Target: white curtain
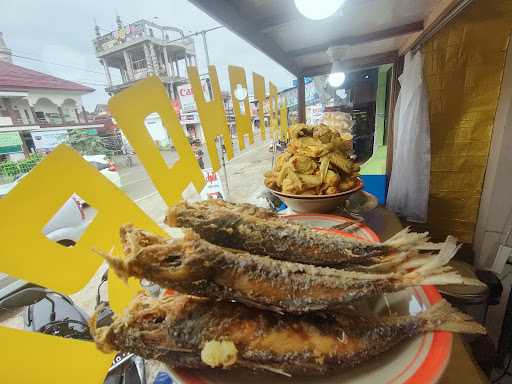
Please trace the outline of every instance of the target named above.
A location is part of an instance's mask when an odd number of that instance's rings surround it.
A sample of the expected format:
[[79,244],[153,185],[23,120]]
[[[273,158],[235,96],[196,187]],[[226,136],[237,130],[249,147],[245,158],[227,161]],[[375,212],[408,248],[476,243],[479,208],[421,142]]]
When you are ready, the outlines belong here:
[[430,175],[430,130],[428,101],[426,87],[423,78],[423,64],[421,52],[415,54],[409,53],[405,56],[404,70],[399,79],[401,88],[395,108],[394,121],[393,164],[387,199],[387,206],[398,214],[413,222],[423,222],[427,221]]

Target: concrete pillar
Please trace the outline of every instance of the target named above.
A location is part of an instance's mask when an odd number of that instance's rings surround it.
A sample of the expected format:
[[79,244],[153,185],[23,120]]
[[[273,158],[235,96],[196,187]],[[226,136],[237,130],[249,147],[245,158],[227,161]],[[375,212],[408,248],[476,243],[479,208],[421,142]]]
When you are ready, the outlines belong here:
[[84,118],[85,123],[88,123],[88,118],[87,113],[84,107],[85,106],[80,107],[82,108],[82,111]]
[[158,59],[154,46],[152,42],[149,42],[149,51],[152,62],[154,74],[158,74],[160,67]]
[[18,125],[17,120],[18,122],[18,116],[16,112],[12,107],[9,98],[4,98],[4,102],[6,110],[8,115],[11,119],[12,123],[12,125]]
[[174,62],[172,58],[173,57],[171,57],[169,65],[170,71],[170,76],[173,77],[175,76]]
[[124,50],[123,53],[124,58],[128,81],[130,81],[134,80],[132,64],[131,63],[131,59],[127,50]]
[[154,73],[153,69],[152,60],[150,56],[150,52],[147,44],[143,44],[144,54],[145,56],[146,66],[148,73]]
[[164,46],[163,48],[164,58],[165,63],[166,75],[170,78],[171,78],[171,74],[169,66],[169,62],[167,50],[167,47]]
[[77,122],[80,123],[81,121],[79,113],[77,109],[74,109],[75,115],[76,113]]
[[170,98],[174,100],[177,99],[176,95],[174,91],[174,83],[171,79],[171,81],[169,85],[169,92]]
[[65,124],[65,121],[63,112],[61,107],[59,106],[57,106],[58,111],[60,118],[62,122],[62,124]]
[[374,154],[379,147],[384,145],[385,141],[386,100],[387,100],[387,83],[388,73],[391,69],[391,66],[379,66],[376,102],[375,124],[374,141]]
[[173,58],[171,62],[171,69],[172,77],[176,76],[176,59]]
[[305,92],[305,88],[304,77],[305,76],[301,75],[297,77],[297,100],[298,106],[297,104],[298,112],[298,122],[301,123],[306,123],[306,113]]
[[107,79],[107,80],[109,87],[112,87],[112,81],[111,76],[109,71],[108,66],[106,62],[106,60],[105,58],[101,60],[104,68]]
[[179,77],[180,77],[179,62],[179,60],[177,60],[175,61],[176,65],[176,76]]
[[33,106],[29,106],[31,114],[34,124],[38,124],[38,119],[36,115],[35,110]]

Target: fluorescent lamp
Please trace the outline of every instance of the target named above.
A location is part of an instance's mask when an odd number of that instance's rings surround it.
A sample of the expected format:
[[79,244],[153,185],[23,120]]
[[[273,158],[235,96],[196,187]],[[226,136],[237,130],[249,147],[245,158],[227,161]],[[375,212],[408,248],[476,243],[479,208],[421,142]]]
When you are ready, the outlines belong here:
[[294,0],[296,7],[301,14],[307,18],[314,20],[319,20],[327,18],[335,14],[338,9],[342,6],[345,0],[320,0],[322,1],[314,0]]
[[337,73],[333,73],[329,74],[327,81],[331,87],[336,88],[340,87],[344,82],[346,77],[344,72],[335,72]]
[[239,101],[243,101],[247,96],[247,90],[239,84],[237,84],[236,89],[235,87],[234,94],[235,98]]
[[331,87],[336,88],[340,87],[344,82],[346,77],[344,72],[343,72],[341,64],[338,60],[334,60],[331,72],[328,77],[327,80],[328,83]]

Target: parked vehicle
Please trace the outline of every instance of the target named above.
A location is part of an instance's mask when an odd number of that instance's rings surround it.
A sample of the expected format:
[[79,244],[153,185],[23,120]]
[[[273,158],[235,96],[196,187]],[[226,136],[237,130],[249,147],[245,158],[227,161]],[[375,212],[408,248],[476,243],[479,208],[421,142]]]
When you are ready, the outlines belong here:
[[[56,242],[66,247],[75,245],[85,231],[91,220],[87,216],[80,198],[76,195],[72,195],[49,221],[43,229],[43,233],[47,236],[48,239]],[[24,280],[19,280],[0,272],[0,300],[25,288],[32,285]],[[0,199],[4,196],[18,184],[26,174],[10,184],[0,185]]]
[[[44,333],[50,335],[91,341],[92,337],[89,330],[88,317],[69,297],[46,289],[42,287],[28,287],[0,301],[0,308],[13,308],[25,307],[24,318],[25,330]],[[123,353],[118,353],[114,359],[105,379],[104,384],[145,384],[145,366],[142,358],[133,354]],[[103,275],[97,290],[96,301],[96,307],[99,312],[96,319],[96,323],[98,327],[109,325],[112,321],[113,314],[107,302],[101,301],[100,288],[108,280],[107,270]]]
[[[47,236],[47,238],[60,244],[67,247],[75,245],[90,223],[92,219],[88,219],[80,201],[76,195],[68,199],[64,204],[50,220],[43,229],[43,233]],[[0,300],[26,287],[32,285],[25,281],[16,279],[0,272]]]
[[121,188],[122,184],[121,185],[121,180],[119,172],[118,172],[116,164],[109,160],[106,155],[85,155],[82,157],[92,165],[113,183],[118,187]]

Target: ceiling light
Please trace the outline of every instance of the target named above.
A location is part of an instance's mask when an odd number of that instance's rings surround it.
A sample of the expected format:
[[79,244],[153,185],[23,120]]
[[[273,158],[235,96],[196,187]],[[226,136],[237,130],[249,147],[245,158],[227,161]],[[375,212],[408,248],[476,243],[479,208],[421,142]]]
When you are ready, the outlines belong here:
[[307,18],[314,20],[319,20],[327,18],[335,14],[338,9],[342,6],[345,0],[324,0],[320,1],[316,0],[294,0],[296,8],[298,9],[301,14]]
[[330,86],[334,88],[337,88],[341,86],[344,82],[346,77],[344,72],[343,72],[341,64],[338,60],[334,60],[331,72],[328,76],[327,81]]
[[341,89],[339,89],[335,91],[336,95],[342,99],[346,99],[348,95],[346,92],[347,91],[343,88]]
[[337,88],[341,86],[344,82],[346,77],[344,72],[335,72],[337,73],[333,73],[329,74],[328,79],[327,79],[330,86],[334,88]]
[[243,101],[247,96],[247,90],[239,84],[237,84],[236,89],[235,87],[234,94],[235,98],[239,101]]

